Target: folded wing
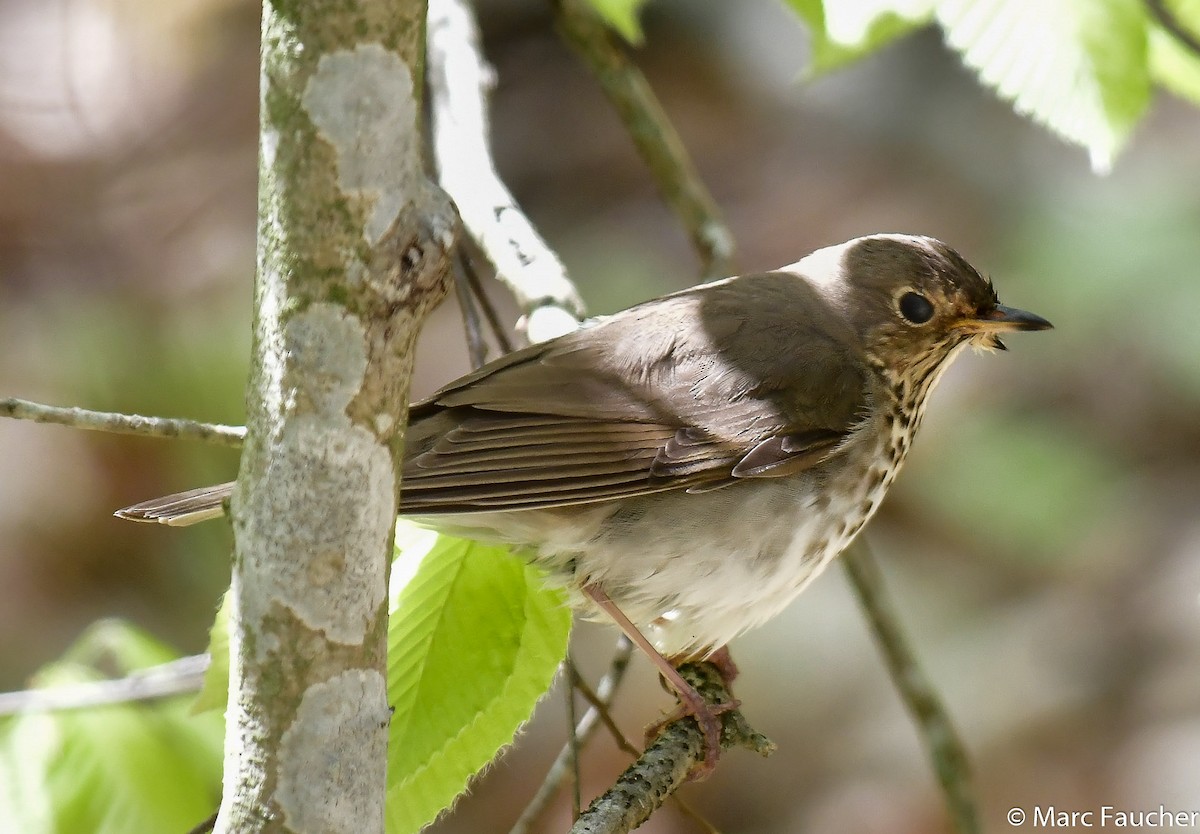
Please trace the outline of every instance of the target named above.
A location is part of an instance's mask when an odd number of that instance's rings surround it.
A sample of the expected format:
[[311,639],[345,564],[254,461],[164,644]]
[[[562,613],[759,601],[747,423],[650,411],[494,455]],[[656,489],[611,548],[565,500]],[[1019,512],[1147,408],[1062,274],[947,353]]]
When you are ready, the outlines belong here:
[[803,471],[828,457],[856,426],[863,406],[864,375],[853,337],[833,309],[820,309],[821,299],[803,280],[789,273],[767,273],[703,286],[635,307],[581,331],[509,355],[456,382],[412,408],[402,486],[401,513],[422,515],[564,506],[679,489],[697,492],[722,488],[746,478],[781,477]]

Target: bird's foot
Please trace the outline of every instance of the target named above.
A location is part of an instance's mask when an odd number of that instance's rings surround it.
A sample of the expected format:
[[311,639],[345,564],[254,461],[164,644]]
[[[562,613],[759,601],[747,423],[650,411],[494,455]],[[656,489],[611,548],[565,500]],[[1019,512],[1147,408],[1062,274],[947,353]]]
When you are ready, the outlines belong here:
[[[705,745],[705,760],[689,774],[689,781],[699,781],[708,777],[716,766],[721,750],[720,742],[721,726],[720,715],[738,709],[742,703],[736,698],[726,702],[710,704],[691,686],[681,679],[676,671],[674,676],[663,675],[667,682],[675,692],[680,702],[679,707],[668,716],[652,725],[647,731],[647,739],[657,734],[666,725],[689,715],[695,719],[704,737]],[[738,675],[738,670],[726,645],[703,658],[702,662],[709,664],[717,671],[726,689],[731,691],[731,685]],[[696,657],[685,655],[670,658],[667,662],[673,671],[686,662],[696,662]]]
[[[676,711],[650,728],[647,733],[648,738],[658,733],[664,726],[689,715],[695,719],[703,735],[705,744],[704,761],[689,773],[689,780],[705,779],[715,767],[720,754],[721,724],[718,715],[738,708],[740,702],[735,699],[725,703],[709,704],[692,685],[681,676],[676,665],[697,658],[684,656],[669,661],[654,647],[598,585],[586,585],[581,589],[602,610],[607,613],[633,643],[643,651],[678,697],[680,705]],[[717,670],[726,686],[737,676],[737,669],[730,657],[727,647],[722,646],[706,658]]]
[[740,701],[736,699],[718,704],[710,704],[693,688],[688,685],[686,691],[680,690],[672,683],[680,702],[678,707],[666,716],[648,727],[646,731],[647,743],[656,736],[668,725],[689,716],[695,720],[700,729],[704,739],[704,759],[694,767],[688,775],[688,781],[700,781],[707,778],[713,772],[719,759],[721,748],[721,732],[722,726],[719,715],[740,708]]

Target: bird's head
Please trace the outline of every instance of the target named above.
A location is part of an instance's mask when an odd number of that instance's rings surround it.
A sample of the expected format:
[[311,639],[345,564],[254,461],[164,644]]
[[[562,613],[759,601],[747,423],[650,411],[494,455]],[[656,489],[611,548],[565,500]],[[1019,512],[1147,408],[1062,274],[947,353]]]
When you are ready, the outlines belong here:
[[942,362],[964,343],[988,350],[1005,349],[999,337],[1006,332],[1043,330],[1053,326],[1040,316],[1000,304],[993,284],[954,250],[934,238],[891,234],[858,238],[840,245],[816,251],[799,264],[800,271],[824,290],[859,335],[868,357],[888,367]]

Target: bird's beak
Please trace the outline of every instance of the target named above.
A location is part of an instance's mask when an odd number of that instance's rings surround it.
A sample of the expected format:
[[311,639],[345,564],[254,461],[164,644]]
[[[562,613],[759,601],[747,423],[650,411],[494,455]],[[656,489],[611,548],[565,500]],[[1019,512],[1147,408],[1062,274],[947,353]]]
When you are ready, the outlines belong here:
[[1007,350],[1000,337],[1001,333],[1020,331],[1032,331],[1049,329],[1054,326],[1045,319],[1032,313],[1002,305],[997,305],[985,313],[964,318],[957,325],[959,329],[970,335],[970,342],[978,348],[986,350]]
[[964,330],[973,334],[997,334],[1006,332],[1046,330],[1054,327],[1049,321],[1035,314],[1002,305],[997,305],[986,313],[960,321],[959,327]]

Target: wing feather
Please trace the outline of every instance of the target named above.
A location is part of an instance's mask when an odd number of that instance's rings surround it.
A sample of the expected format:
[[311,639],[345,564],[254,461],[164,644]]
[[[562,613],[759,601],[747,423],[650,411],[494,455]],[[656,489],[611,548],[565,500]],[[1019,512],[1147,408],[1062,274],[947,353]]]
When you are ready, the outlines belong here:
[[725,487],[746,478],[784,477],[821,463],[857,424],[863,404],[864,376],[855,338],[842,319],[807,282],[792,273],[770,273],[717,282],[635,307],[572,334],[513,353],[451,384],[412,409],[402,489],[401,512],[425,515],[556,507],[680,489],[696,492]]
[[[718,281],[639,305],[572,334],[511,353],[454,382],[409,410],[400,512],[428,516],[487,511],[550,508],[678,490],[694,493],[726,488],[750,478],[785,477],[818,465],[835,453],[860,421],[865,402],[865,370],[860,341],[841,313],[801,275],[784,271]],[[183,525],[220,514],[232,483],[144,502],[117,512],[125,518]]]

